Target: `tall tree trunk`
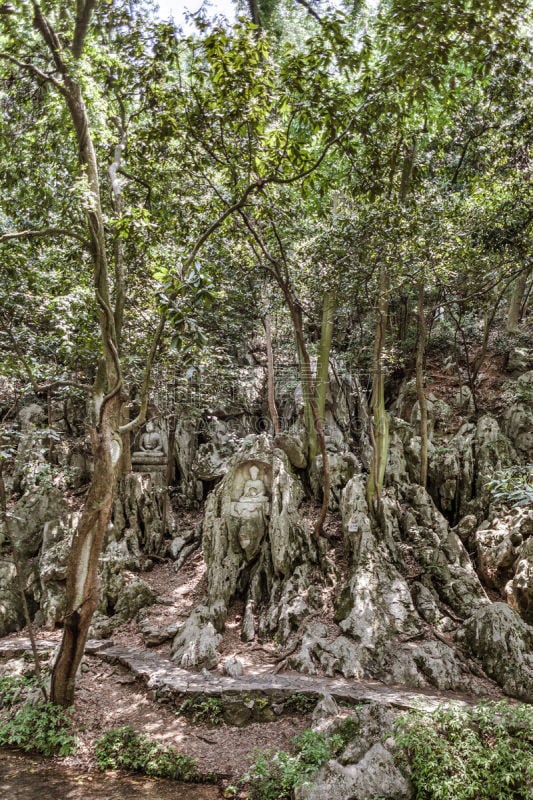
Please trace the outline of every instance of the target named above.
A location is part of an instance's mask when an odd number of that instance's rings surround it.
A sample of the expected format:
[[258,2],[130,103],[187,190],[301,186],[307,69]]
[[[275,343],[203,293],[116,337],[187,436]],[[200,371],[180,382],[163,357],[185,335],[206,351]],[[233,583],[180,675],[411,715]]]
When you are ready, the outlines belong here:
[[280,433],[280,427],[279,418],[276,405],[275,396],[275,381],[271,321],[270,314],[267,310],[262,319],[264,325],[265,333],[267,356],[267,394],[269,410],[273,426],[275,437]]
[[[329,363],[333,334],[336,305],[336,299],[333,292],[325,292],[323,299],[323,307],[321,333],[317,365],[316,382],[316,399],[318,414],[322,424],[324,424],[326,399],[329,382]],[[313,452],[312,457],[316,456],[318,452]]]
[[285,282],[281,280],[280,285],[284,294],[292,320],[300,360],[302,384],[302,389],[304,397],[304,405],[307,401],[311,416],[310,429],[306,433],[316,434],[323,465],[323,496],[321,510],[315,526],[314,535],[317,540],[322,532],[328,509],[330,496],[330,472],[323,427],[320,417],[315,397],[315,388],[312,373],[311,361],[304,337],[302,315],[301,309],[292,295],[290,288]]
[[[97,159],[91,135],[89,118],[80,87],[71,73],[62,43],[38,5],[34,0],[33,5],[35,26],[52,54],[56,69],[61,79],[61,92],[69,112],[77,141],[81,171],[86,180],[91,200],[85,207],[93,264],[93,279],[95,298],[99,313],[102,353],[93,390],[93,407],[94,419],[91,433],[93,457],[93,475],[87,499],[74,537],[67,568],[65,627],[59,653],[52,672],[51,698],[54,703],[67,706],[73,703],[76,676],[83,654],[92,617],[98,602],[98,561],[111,514],[117,471],[122,451],[121,439],[119,435],[122,383],[115,318],[110,299],[108,265]],[[83,24],[77,22],[73,43],[74,58],[78,58],[82,51],[84,37],[88,29],[93,3],[87,3]]]
[[518,327],[521,318],[522,304],[525,293],[530,269],[525,269],[518,277],[515,283],[508,315],[506,328],[508,333],[515,333]]
[[427,483],[428,461],[428,425],[427,402],[424,389],[424,361],[426,341],[426,323],[424,309],[425,291],[424,276],[421,277],[418,289],[418,335],[416,361],[416,388],[419,407],[420,419],[420,484],[425,488]]
[[51,702],[64,706],[73,705],[76,677],[84,651],[91,620],[98,603],[98,562],[112,510],[116,472],[120,456],[120,439],[113,433],[120,408],[120,399],[117,394],[106,406],[100,426],[91,430],[94,471],[88,495],[72,544],[67,568],[65,621],[63,635],[58,655],[52,671]]
[[370,435],[373,451],[369,479],[367,485],[367,498],[370,509],[377,510],[381,500],[389,443],[389,422],[385,408],[384,389],[383,352],[386,334],[388,310],[388,283],[384,267],[380,273],[380,284],[377,314],[373,361],[372,408],[372,417],[370,425]]

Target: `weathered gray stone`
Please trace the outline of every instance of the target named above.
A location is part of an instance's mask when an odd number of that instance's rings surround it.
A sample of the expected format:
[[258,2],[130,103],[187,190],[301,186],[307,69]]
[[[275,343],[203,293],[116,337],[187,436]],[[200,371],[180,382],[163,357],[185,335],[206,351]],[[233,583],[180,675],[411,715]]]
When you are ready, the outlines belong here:
[[182,667],[186,668],[203,665],[210,669],[217,665],[219,657],[217,648],[222,638],[215,628],[216,612],[211,608],[199,605],[177,632],[172,645],[173,659],[179,662]]
[[367,752],[358,763],[345,766],[334,760],[328,762],[310,782],[294,789],[295,800],[365,800],[373,800],[377,797],[385,797],[389,800],[407,800],[415,795],[412,786],[406,777],[401,774],[395,764],[393,755],[381,743],[376,743]]
[[291,464],[298,469],[304,469],[307,465],[307,457],[301,437],[286,433],[279,433],[274,440],[274,445],[284,451]]
[[237,657],[233,656],[224,660],[223,666],[223,670],[224,674],[230,677],[234,678],[238,678],[242,676],[243,672],[243,664],[242,660]]
[[18,585],[15,566],[11,563],[7,561],[0,561],[0,636],[4,636],[9,633],[19,630],[24,624],[24,619],[21,600]]
[[457,633],[456,638],[474,656],[480,660],[486,673],[498,682],[506,693],[529,702],[533,702],[533,628],[526,624],[514,610],[504,603],[495,603],[480,608],[468,619]]
[[510,350],[508,357],[507,364],[509,371],[514,372],[523,373],[530,369],[533,364],[533,350],[525,347],[515,347]]
[[313,710],[312,717],[315,728],[321,721],[329,718],[334,717],[338,714],[339,708],[336,702],[330,694],[324,694],[321,698]]
[[69,510],[62,493],[54,487],[42,485],[34,487],[26,492],[9,512],[9,530],[11,538],[21,558],[24,559],[36,556],[42,544],[44,527],[47,522],[56,523],[67,518]]

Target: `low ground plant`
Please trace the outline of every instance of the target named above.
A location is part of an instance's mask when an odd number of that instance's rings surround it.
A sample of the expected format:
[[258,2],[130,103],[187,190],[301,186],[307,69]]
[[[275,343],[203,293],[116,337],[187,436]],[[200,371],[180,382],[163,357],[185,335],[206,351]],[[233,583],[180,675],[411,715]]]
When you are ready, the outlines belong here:
[[35,751],[47,756],[58,754],[63,756],[72,753],[75,748],[75,739],[70,731],[70,721],[64,710],[60,707],[48,702],[31,703],[26,701],[16,706],[10,706],[8,710],[3,710],[0,714],[0,746],[14,746],[28,752]]
[[196,782],[200,780],[195,761],[190,757],[176,752],[172,747],[163,745],[142,734],[137,733],[131,726],[125,726],[108,731],[96,741],[95,748],[97,764],[100,770],[113,770],[122,769],[144,774],[151,777],[167,778],[175,780]]
[[433,714],[410,712],[399,717],[396,723],[395,738],[397,746],[397,758],[400,765],[409,768],[415,789],[416,800],[530,800],[533,796],[533,708],[525,705],[512,705],[503,702],[480,704],[473,708],[457,707],[440,710]]
[[293,739],[294,753],[283,751],[257,751],[255,760],[240,784],[246,788],[248,800],[291,800],[295,788],[304,783],[330,758],[342,749],[344,742],[341,736],[335,735],[329,737],[309,729]]
[[224,708],[222,699],[218,697],[198,697],[187,698],[179,707],[178,711],[191,719],[196,723],[203,723],[215,726],[223,723],[223,714]]

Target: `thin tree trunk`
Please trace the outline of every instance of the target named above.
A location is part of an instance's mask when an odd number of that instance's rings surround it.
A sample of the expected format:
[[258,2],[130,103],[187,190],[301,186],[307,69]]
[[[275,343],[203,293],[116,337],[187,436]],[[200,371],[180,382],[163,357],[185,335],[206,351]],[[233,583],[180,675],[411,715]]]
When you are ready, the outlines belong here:
[[165,484],[162,502],[162,523],[163,529],[162,534],[164,538],[167,531],[167,520],[169,500],[169,489],[174,477],[174,456],[175,438],[177,426],[177,418],[174,413],[171,418],[168,439],[167,463],[165,475]]
[[369,508],[373,510],[380,505],[387,459],[389,440],[389,422],[385,408],[384,391],[383,351],[386,333],[388,309],[388,287],[384,268],[381,268],[380,284],[375,337],[373,365],[372,406],[372,418],[370,426],[370,433],[373,452],[369,479],[367,485],[367,497]]
[[418,335],[416,361],[416,386],[420,417],[420,484],[425,488],[427,483],[428,461],[428,423],[427,402],[424,389],[424,361],[426,341],[426,325],[424,309],[425,292],[424,277],[422,276],[418,289]]
[[521,318],[522,304],[526,289],[529,272],[526,268],[518,277],[515,283],[510,305],[507,322],[506,329],[508,333],[515,333],[518,327]]
[[336,307],[336,299],[333,292],[325,292],[323,299],[323,307],[321,333],[317,365],[316,384],[316,399],[318,414],[322,424],[324,424],[326,399],[329,382],[329,360],[332,342],[334,326],[334,319]]
[[[91,433],[94,469],[88,496],[73,540],[67,568],[65,625],[59,653],[52,671],[51,700],[65,707],[73,703],[76,676],[83,654],[92,617],[98,602],[98,561],[111,513],[118,465],[121,457],[122,448],[119,433],[122,382],[114,313],[111,306],[104,223],[100,194],[100,182],[96,154],[91,136],[89,118],[80,87],[70,72],[70,68],[63,59],[64,50],[57,35],[37,3],[33,1],[34,23],[51,53],[62,83],[61,91],[69,111],[78,146],[81,170],[86,179],[91,198],[85,209],[92,254],[95,298],[99,312],[102,353],[93,390],[94,421]],[[83,33],[77,29],[76,58],[82,52]],[[86,32],[90,19],[90,12],[84,28]]]
[[272,341],[271,319],[268,310],[263,317],[263,322],[265,333],[267,356],[267,393],[269,410],[274,430],[274,437],[280,433],[280,427],[279,418],[276,405],[275,396],[275,382],[274,363]]
[[321,534],[328,510],[330,495],[330,471],[323,428],[315,398],[315,388],[313,384],[311,362],[304,337],[301,310],[295,301],[287,284],[282,281],[280,285],[284,293],[293,324],[298,349],[301,359],[302,388],[304,397],[304,404],[307,400],[312,417],[311,427],[318,439],[319,451],[322,457],[323,473],[323,499],[320,513],[315,526],[314,534],[317,541]]

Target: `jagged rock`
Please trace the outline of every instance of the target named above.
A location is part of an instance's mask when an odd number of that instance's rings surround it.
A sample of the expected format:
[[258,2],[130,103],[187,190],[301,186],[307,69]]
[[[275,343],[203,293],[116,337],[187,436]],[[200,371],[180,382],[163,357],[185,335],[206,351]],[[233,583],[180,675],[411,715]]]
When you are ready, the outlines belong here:
[[459,519],[468,512],[473,490],[475,463],[474,456],[474,439],[476,430],[474,425],[466,422],[453,437],[444,444],[435,447],[431,454],[428,467],[428,483],[430,492],[440,510],[454,520]]
[[371,669],[371,665],[395,635],[414,636],[421,632],[421,623],[414,607],[409,589],[403,577],[395,567],[386,542],[378,540],[373,531],[364,494],[364,484],[357,475],[347,486],[343,494],[341,509],[346,540],[350,543],[350,550],[353,554],[353,565],[350,578],[337,600],[336,617],[341,630],[355,640],[360,651],[360,664]]
[[171,558],[175,560],[178,558],[181,551],[186,544],[186,540],[182,537],[174,537],[168,547],[168,554]]
[[507,584],[505,588],[505,592],[509,605],[513,607],[529,625],[533,624],[533,536],[522,543],[517,552],[517,557],[514,566],[514,576]]
[[146,647],[156,647],[174,637],[178,631],[179,623],[173,623],[163,627],[159,627],[149,623],[143,625],[141,628],[141,634]]
[[[112,520],[113,524],[112,535],[118,542],[123,536],[127,541],[133,564],[139,567],[139,556],[141,552],[148,556],[152,555],[163,556],[166,547],[162,518],[164,485],[165,477],[163,473],[130,473],[126,478],[121,491],[115,499]],[[167,529],[171,529],[171,520],[167,520]]]
[[508,602],[528,622],[533,622],[533,510],[524,507],[514,509],[509,513],[493,520],[490,526],[478,530],[475,536],[479,572],[488,585],[505,593]]
[[459,389],[454,398],[454,406],[463,413],[468,415],[474,412],[475,409],[474,400],[471,389],[468,385],[462,385]]
[[339,709],[337,704],[333,697],[329,694],[324,694],[317,703],[312,713],[312,717],[315,729],[317,724],[324,720],[338,715]]
[[243,674],[243,664],[242,660],[237,657],[233,656],[226,659],[223,664],[223,673],[228,676],[234,678],[240,678]]
[[506,410],[503,419],[503,429],[506,434],[513,443],[516,449],[524,456],[530,460],[533,458],[533,411],[523,403],[513,405]]
[[281,449],[287,456],[291,464],[298,469],[304,469],[307,465],[307,456],[305,452],[303,441],[299,436],[286,433],[281,433],[276,436],[274,442],[275,446]]
[[516,347],[511,349],[508,356],[507,367],[511,372],[523,373],[530,369],[533,364],[533,350],[523,347]]
[[0,637],[12,632],[19,630],[24,624],[24,619],[15,566],[11,563],[7,561],[0,561]]
[[473,547],[477,525],[477,518],[474,514],[469,514],[459,520],[458,524],[453,528],[453,532],[457,535],[466,548]]
[[155,602],[156,596],[152,589],[146,582],[136,577],[126,584],[122,589],[115,607],[115,618],[121,623],[131,619],[144,607],[151,605]]
[[313,778],[312,782],[296,788],[294,792],[295,800],[364,800],[373,800],[378,797],[388,798],[388,800],[407,800],[415,795],[413,789],[407,778],[403,776],[395,765],[393,754],[380,743],[375,743],[365,754],[358,763],[345,766],[334,760],[328,762]]
[[[342,491],[355,472],[360,471],[361,465],[358,459],[353,453],[347,452],[338,452],[334,450],[328,450],[328,462],[330,473],[330,491],[329,510],[336,511],[339,507]],[[310,476],[311,487],[315,497],[319,497],[323,483],[323,465],[321,455],[318,455],[314,460]]]
[[413,555],[419,563],[421,570],[441,601],[447,604],[455,613],[464,618],[470,614],[481,605],[490,603],[476,574],[469,557],[458,536],[449,529],[447,522],[437,509],[427,491],[420,486],[412,485],[402,488],[401,497],[406,507],[401,516],[400,522],[405,539],[413,548]]
[[485,693],[485,688],[468,673],[468,669],[458,658],[453,649],[441,641],[430,641],[417,646],[413,653],[413,659],[418,669],[426,678],[429,684],[441,690],[463,691],[473,693]]
[[493,523],[500,526],[485,530],[478,530],[475,535],[475,539],[478,561],[478,570],[486,585],[498,589],[503,587],[513,573],[513,567],[517,554],[517,550],[511,538],[511,532],[503,520]]
[[[193,644],[188,646],[185,635],[178,634],[174,644],[175,659],[189,663],[200,658],[216,664],[216,648],[219,638],[215,633],[223,628],[229,605],[238,594],[244,594],[245,604],[241,634],[244,640],[251,641],[257,630],[262,637],[277,634],[282,642],[300,625],[304,617],[321,605],[321,591],[314,585],[313,564],[317,559],[316,546],[298,511],[303,495],[302,487],[292,473],[287,456],[264,435],[246,437],[239,452],[233,458],[223,479],[207,499],[202,541],[207,570],[208,584],[206,604],[209,612],[198,608],[190,623]],[[213,625],[212,609],[217,609],[218,622]]]
[[485,484],[499,471],[518,462],[517,455],[509,439],[501,431],[496,419],[490,415],[484,415],[478,420],[474,441],[475,465],[475,492],[477,505],[483,508],[488,507],[488,493]]
[[42,544],[44,527],[47,522],[56,523],[67,518],[69,510],[62,493],[54,487],[42,485],[27,491],[9,512],[9,526],[10,536],[21,558],[31,558],[37,554]]
[[478,609],[464,624],[456,634],[456,640],[469,650],[472,655],[480,660],[486,673],[500,684],[506,693],[529,702],[533,702],[533,627],[526,624],[514,610],[504,603],[495,603]]
[[209,669],[217,665],[219,658],[217,648],[222,638],[217,631],[215,624],[218,612],[206,606],[199,606],[192,613],[186,621],[182,624],[175,637],[172,646],[173,660],[177,661],[182,667],[187,668],[203,665]]
[[65,584],[68,559],[73,535],[79,518],[75,515],[65,520],[60,520],[53,522],[47,522],[44,527],[42,548],[38,564],[38,574],[41,588],[39,600],[39,610],[36,616],[36,623],[52,629],[63,619],[65,606]]
[[[338,760],[344,765],[357,763],[374,744],[385,741],[392,728],[398,712],[387,706],[373,702],[355,707],[349,716],[352,728],[355,732],[353,737],[344,750]],[[333,733],[339,724],[338,720],[332,727]]]

